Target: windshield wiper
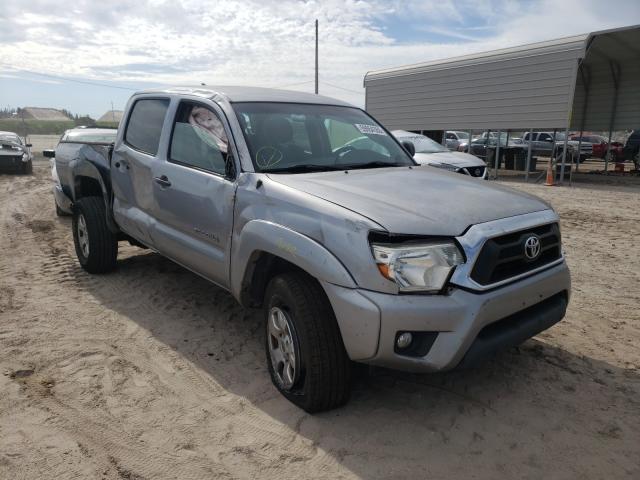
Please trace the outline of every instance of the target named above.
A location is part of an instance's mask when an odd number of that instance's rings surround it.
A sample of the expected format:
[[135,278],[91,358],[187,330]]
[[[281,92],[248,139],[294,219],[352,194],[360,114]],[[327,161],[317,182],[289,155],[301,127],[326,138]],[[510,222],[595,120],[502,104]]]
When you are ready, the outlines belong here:
[[312,172],[329,171],[344,170],[344,168],[331,165],[307,164],[299,164],[301,165],[296,165],[285,167],[262,170],[262,173],[299,173]]
[[380,161],[373,161],[369,162],[360,164],[354,164],[342,165],[340,169],[344,170],[355,169],[381,168],[389,167],[393,167],[404,166],[400,164]]

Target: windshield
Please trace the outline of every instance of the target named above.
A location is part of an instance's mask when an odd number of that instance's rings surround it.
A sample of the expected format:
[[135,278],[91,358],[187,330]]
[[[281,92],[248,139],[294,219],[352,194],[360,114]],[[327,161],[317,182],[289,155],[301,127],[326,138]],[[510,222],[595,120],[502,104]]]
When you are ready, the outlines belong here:
[[393,138],[374,120],[361,110],[356,108],[310,104],[282,103],[240,102],[233,105],[247,143],[255,169],[259,172],[297,172],[412,165],[416,164]]
[[0,141],[13,143],[22,144],[21,140],[20,139],[17,135],[13,134],[0,134]]
[[429,153],[448,152],[448,149],[440,144],[429,138],[423,135],[419,134],[415,134],[413,135],[397,135],[398,141],[410,141],[414,145],[416,153]]

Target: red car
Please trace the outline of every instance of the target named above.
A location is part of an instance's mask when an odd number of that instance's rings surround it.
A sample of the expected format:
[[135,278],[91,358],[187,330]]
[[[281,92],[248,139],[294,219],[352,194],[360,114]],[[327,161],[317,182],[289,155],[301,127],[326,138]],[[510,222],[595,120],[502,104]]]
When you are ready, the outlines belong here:
[[[583,135],[581,138],[580,135],[569,135],[569,140],[578,141],[582,138],[582,142],[591,143],[593,147],[593,157],[604,159],[606,155],[608,147],[607,139],[598,135]],[[612,142],[611,149],[612,161],[623,161],[623,144],[618,142]]]

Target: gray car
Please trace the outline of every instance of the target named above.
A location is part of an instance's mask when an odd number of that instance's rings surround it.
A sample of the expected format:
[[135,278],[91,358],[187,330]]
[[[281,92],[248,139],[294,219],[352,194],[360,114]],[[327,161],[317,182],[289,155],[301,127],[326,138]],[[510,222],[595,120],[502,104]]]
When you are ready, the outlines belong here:
[[[564,149],[565,137],[564,132],[556,132],[554,144],[554,136],[553,132],[526,132],[523,137],[522,144],[528,147],[530,143],[533,155],[551,156],[560,158]],[[569,162],[574,161],[583,162],[593,154],[593,144],[584,141],[580,142],[576,140],[567,140],[567,150],[568,156],[564,159]],[[577,154],[578,147],[580,147],[580,155]]]
[[547,203],[530,195],[454,173],[417,164],[403,145],[365,111],[334,99],[304,93],[244,87],[178,88],[143,91],[130,98],[114,146],[92,146],[58,172],[62,187],[73,206],[73,236],[79,263],[90,273],[103,273],[115,269],[119,240],[148,247],[229,291],[243,306],[263,309],[267,367],[274,385],[288,399],[310,413],[343,405],[349,397],[352,361],[427,373],[477,364],[494,351],[520,343],[563,319],[569,298],[570,278],[561,247],[559,217]]

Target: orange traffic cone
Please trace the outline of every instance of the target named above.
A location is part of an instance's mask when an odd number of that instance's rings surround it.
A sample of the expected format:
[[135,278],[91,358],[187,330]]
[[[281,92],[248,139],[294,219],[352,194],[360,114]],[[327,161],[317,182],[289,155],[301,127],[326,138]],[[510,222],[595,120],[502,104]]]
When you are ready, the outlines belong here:
[[544,185],[549,186],[554,186],[554,178],[552,164],[552,160],[550,157],[547,170],[546,181]]

